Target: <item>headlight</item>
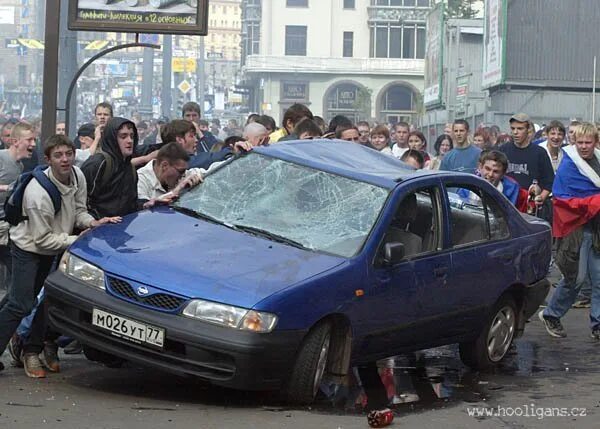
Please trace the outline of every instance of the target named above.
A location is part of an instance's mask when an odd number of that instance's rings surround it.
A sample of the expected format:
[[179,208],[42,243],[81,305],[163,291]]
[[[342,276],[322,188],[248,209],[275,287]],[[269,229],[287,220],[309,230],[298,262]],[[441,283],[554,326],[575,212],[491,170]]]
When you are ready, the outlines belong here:
[[89,285],[105,291],[104,273],[101,269],[75,256],[68,252],[65,252],[59,264],[59,270],[69,276],[79,280]]
[[183,315],[187,317],[202,320],[211,323],[232,328],[262,333],[267,333],[273,330],[277,321],[277,316],[271,314],[227,305],[203,300],[192,300],[183,311]]

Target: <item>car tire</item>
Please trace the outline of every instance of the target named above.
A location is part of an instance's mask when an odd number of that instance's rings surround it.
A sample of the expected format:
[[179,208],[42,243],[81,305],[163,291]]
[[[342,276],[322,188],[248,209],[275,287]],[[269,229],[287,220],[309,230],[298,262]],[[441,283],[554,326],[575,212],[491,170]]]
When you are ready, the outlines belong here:
[[330,356],[330,350],[332,334],[332,325],[328,322],[323,322],[315,326],[308,334],[304,340],[297,354],[297,358],[285,391],[285,397],[287,401],[294,404],[303,405],[312,403],[318,391],[322,379],[327,367],[328,360]]
[[475,341],[460,343],[459,350],[461,359],[464,364],[474,369],[483,370],[493,367],[502,360],[508,351],[514,338],[517,328],[518,320],[518,316],[517,306],[514,299],[508,295],[504,295],[497,302],[488,320]]
[[125,360],[121,358],[105,352],[99,350],[86,345],[82,345],[84,355],[88,360],[101,363],[110,368],[120,368],[125,362]]

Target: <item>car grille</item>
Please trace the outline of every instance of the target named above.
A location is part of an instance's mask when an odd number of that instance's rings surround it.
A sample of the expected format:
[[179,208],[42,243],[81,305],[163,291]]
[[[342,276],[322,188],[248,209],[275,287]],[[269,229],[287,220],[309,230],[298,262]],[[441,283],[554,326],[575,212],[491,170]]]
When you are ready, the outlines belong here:
[[164,310],[177,310],[186,300],[183,298],[168,294],[161,293],[145,296],[139,296],[131,285],[127,282],[117,278],[112,277],[108,277],[110,288],[113,293],[118,296],[144,305]]

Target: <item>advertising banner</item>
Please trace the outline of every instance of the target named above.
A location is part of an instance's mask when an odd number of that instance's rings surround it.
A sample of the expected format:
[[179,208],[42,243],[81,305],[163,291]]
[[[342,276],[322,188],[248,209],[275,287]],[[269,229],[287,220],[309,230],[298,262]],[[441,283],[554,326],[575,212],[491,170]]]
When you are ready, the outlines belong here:
[[70,0],[69,7],[69,29],[76,30],[156,33],[206,35],[208,27],[208,0]]
[[442,82],[443,60],[443,39],[444,17],[444,3],[439,3],[429,14],[427,18],[427,33],[425,63],[425,78],[424,101],[425,105],[429,105],[440,104],[442,100]]
[[504,81],[504,69],[506,34],[506,0],[485,0],[484,42],[483,51],[482,88],[488,88],[502,84]]

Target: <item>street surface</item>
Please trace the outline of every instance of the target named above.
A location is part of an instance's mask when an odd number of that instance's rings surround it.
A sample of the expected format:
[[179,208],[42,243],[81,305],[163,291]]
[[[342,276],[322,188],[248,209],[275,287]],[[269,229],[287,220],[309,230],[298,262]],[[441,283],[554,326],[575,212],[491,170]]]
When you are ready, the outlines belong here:
[[[0,428],[128,428],[345,428],[367,428],[366,411],[354,408],[354,400],[339,392],[331,400],[321,396],[314,407],[291,408],[281,403],[273,393],[240,392],[212,387],[204,383],[132,366],[110,369],[88,361],[82,355],[62,356],[62,372],[41,380],[28,379],[22,369],[11,367],[9,354],[5,353],[1,359],[8,368],[0,374]],[[597,428],[600,415],[600,372],[598,368],[599,343],[589,337],[588,310],[571,310],[563,320],[569,336],[561,341],[548,336],[539,320],[533,319],[527,326],[525,336],[516,341],[516,348],[494,374],[472,373],[459,361],[457,347],[438,348],[419,354],[415,364],[403,358],[396,358],[397,366],[406,366],[409,381],[420,398],[418,402],[394,406],[395,420],[391,427],[447,428]],[[362,368],[361,376],[368,400],[367,409],[385,408],[385,391],[377,376]],[[539,418],[540,408],[565,408],[581,415],[584,407],[586,416],[552,417]],[[504,416],[470,417],[468,409],[475,407],[504,407]],[[513,413],[527,415],[532,417],[509,417]]]

